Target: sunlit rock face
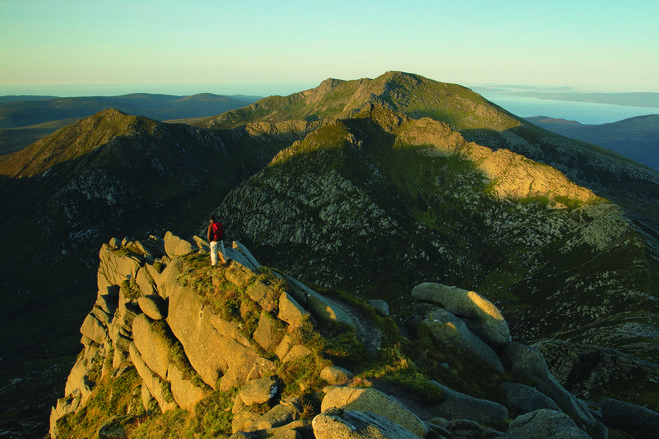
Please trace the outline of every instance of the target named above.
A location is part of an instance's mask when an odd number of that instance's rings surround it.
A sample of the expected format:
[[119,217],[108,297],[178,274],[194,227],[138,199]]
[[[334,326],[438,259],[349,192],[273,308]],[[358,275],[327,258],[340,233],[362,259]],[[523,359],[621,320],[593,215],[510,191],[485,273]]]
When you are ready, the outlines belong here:
[[416,300],[433,303],[441,306],[454,315],[465,319],[469,328],[482,338],[495,345],[504,345],[511,341],[510,331],[504,317],[494,304],[474,291],[469,291],[452,286],[448,286],[434,283],[423,283],[413,288],[412,295]]
[[[512,341],[503,315],[489,300],[475,292],[433,283],[418,284],[408,297],[428,312],[418,318],[411,339],[397,343],[423,343],[425,352],[447,350],[459,354],[461,361],[478,364],[479,374],[499,383],[502,376],[520,377],[536,389],[514,382],[503,382],[496,398],[475,398],[414,371],[414,376],[434,398],[431,403],[419,404],[409,386],[391,382],[378,389],[375,375],[359,376],[329,359],[368,354],[381,359],[395,351],[387,337],[392,337],[391,321],[381,300],[373,305],[338,297],[330,298],[288,276],[271,272],[267,277],[247,248],[236,242],[225,250],[229,266],[211,267],[205,243],[193,249],[169,232],[166,239],[150,240],[146,246],[138,242],[111,242],[100,253],[98,300],[82,327],[84,349],[70,373],[65,395],[51,411],[51,436],[58,439],[71,429],[70,420],[95,401],[91,396],[117,381],[133,379],[134,385],[126,398],[132,401],[112,416],[122,416],[123,421],[106,421],[100,429],[126,429],[132,419],[181,409],[192,413],[219,397],[231,397],[231,434],[331,436],[345,430],[347,437],[372,438],[426,437],[433,432],[457,433],[467,422],[497,428],[523,412],[515,428],[529,428],[526,419],[533,418],[533,429],[541,428],[545,408],[567,413],[582,428],[603,434],[607,428],[593,417],[583,403],[568,393],[552,375],[538,350]],[[350,354],[322,335],[335,331],[351,334],[358,350]],[[377,367],[378,375],[384,370],[404,370],[410,363],[397,354],[390,362]],[[312,394],[319,397],[316,409],[301,402]],[[153,273],[138,284],[135,272]],[[520,403],[520,395],[533,393],[532,402]],[[307,377],[302,383],[295,375],[300,373]],[[336,358],[329,349],[342,353]],[[442,365],[450,370],[459,365]],[[220,307],[216,300],[226,300]]]

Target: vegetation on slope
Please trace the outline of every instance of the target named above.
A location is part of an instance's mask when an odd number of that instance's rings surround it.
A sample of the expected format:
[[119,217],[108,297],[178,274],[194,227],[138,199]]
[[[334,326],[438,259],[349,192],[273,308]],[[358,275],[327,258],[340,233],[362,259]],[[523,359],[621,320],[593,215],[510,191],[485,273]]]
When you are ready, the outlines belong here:
[[[431,281],[476,290],[491,298],[506,314],[515,335],[525,342],[556,337],[588,344],[605,343],[642,358],[656,358],[656,342],[636,343],[653,326],[649,317],[657,307],[647,294],[653,289],[656,268],[650,255],[651,251],[617,207],[601,199],[558,196],[551,188],[542,196],[511,199],[493,197],[493,184],[473,160],[459,153],[443,152],[437,146],[405,143],[403,135],[383,129],[384,115],[340,120],[319,129],[283,152],[265,169],[230,193],[218,211],[237,239],[248,244],[264,263],[286,268],[306,283],[353,291],[365,298],[385,298],[400,317],[411,313],[405,292],[420,282]],[[529,169],[529,180],[539,185],[551,168],[522,159],[519,163]],[[612,333],[639,323],[638,330],[622,332],[623,338]]]
[[[94,298],[88,294],[94,289],[99,246],[115,235],[128,236],[144,232],[164,234],[168,229],[181,234],[194,230],[231,188],[268,162],[274,153],[269,151],[270,145],[249,144],[249,136],[206,132],[186,125],[165,124],[108,110],[60,130],[0,164],[0,205],[8,207],[0,211],[0,271],[5,305],[0,312],[3,321],[2,340],[2,374],[8,381],[20,378],[15,385],[2,389],[2,412],[14,413],[6,418],[10,422],[18,418],[17,411],[38,412],[36,424],[43,430],[47,420],[48,401],[62,385],[78,350],[79,327]],[[37,394],[37,403],[24,403],[26,398]]]
[[[265,412],[281,399],[297,398],[303,406],[302,417],[308,420],[319,413],[323,389],[326,384],[320,377],[321,370],[330,363],[350,369],[355,375],[350,385],[356,387],[375,387],[398,393],[407,400],[423,405],[437,405],[443,398],[443,392],[427,380],[435,380],[461,392],[502,402],[506,398],[499,384],[501,380],[511,378],[493,371],[490,367],[450,346],[439,349],[432,341],[428,330],[422,325],[410,326],[412,333],[403,338],[394,320],[377,313],[374,308],[351,293],[325,289],[321,292],[356,308],[372,326],[383,334],[380,349],[370,354],[351,327],[340,324],[312,323],[310,319],[287,333],[313,353],[298,360],[283,363],[274,353],[261,350],[261,354],[275,363],[277,367],[272,373],[281,386],[277,398],[259,408]],[[90,377],[96,384],[84,408],[61,419],[57,424],[60,437],[91,437],[101,432],[107,436],[134,438],[195,438],[228,437],[231,433],[234,401],[239,390],[235,388],[227,391],[208,390],[205,398],[197,403],[193,411],[178,409],[162,412],[156,404],[144,408],[141,387],[142,381],[133,367],[124,365],[114,370],[110,360],[103,363],[103,356],[99,355],[93,359]],[[205,303],[225,321],[237,323],[244,335],[256,345],[252,339],[261,311],[244,289],[225,279],[223,268],[209,267],[206,254],[192,254],[183,259],[179,282],[195,290]],[[257,278],[281,292],[289,291],[290,286],[278,274],[267,268],[261,268]],[[172,347],[169,355],[176,355],[176,347]]]
[[249,106],[198,122],[200,126],[212,128],[231,128],[252,122],[279,122],[286,120],[324,121],[349,117],[358,112],[368,103],[378,103],[413,118],[430,117],[447,123],[457,129],[471,129],[488,128],[500,131],[520,125],[522,121],[468,89],[459,85],[436,82],[420,76],[401,72],[389,72],[377,78],[348,81],[328,79],[317,88],[297,93],[286,97],[274,96],[263,99]]

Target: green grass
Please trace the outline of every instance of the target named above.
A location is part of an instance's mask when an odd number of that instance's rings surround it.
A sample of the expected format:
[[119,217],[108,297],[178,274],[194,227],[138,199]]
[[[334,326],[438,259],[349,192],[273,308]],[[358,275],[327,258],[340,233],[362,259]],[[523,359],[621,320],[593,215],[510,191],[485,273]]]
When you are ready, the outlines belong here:
[[434,344],[425,325],[417,325],[414,329],[414,339],[409,339],[401,336],[397,325],[392,318],[379,315],[364,299],[359,298],[348,292],[318,288],[323,294],[348,303],[362,313],[366,319],[382,331],[382,340],[381,349],[374,355],[369,354],[358,339],[355,330],[350,327],[340,325],[334,326],[335,333],[326,334],[322,342],[325,355],[334,362],[351,370],[356,374],[355,384],[369,386],[378,381],[402,390],[409,395],[429,405],[438,404],[443,398],[443,391],[428,381],[435,380],[453,389],[470,395],[500,402],[505,402],[505,395],[499,384],[506,376],[493,370],[490,366],[450,347],[439,347]]
[[[296,342],[302,344],[314,353],[305,359],[279,365],[276,373],[284,384],[284,395],[309,398],[324,385],[318,374],[326,365],[334,363],[354,371],[360,379],[369,380],[376,379],[399,387],[428,402],[437,401],[441,398],[441,391],[427,381],[433,379],[473,395],[491,398],[493,393],[501,400],[501,390],[498,386],[501,376],[494,372],[489,372],[489,367],[457,352],[453,352],[449,349],[435,347],[426,335],[412,342],[398,335],[398,328],[393,319],[381,316],[365,301],[348,292],[318,288],[321,293],[347,303],[356,309],[377,328],[382,332],[382,349],[374,356],[367,353],[353,328],[347,325],[337,324],[315,328],[308,322],[300,326],[291,334]],[[200,273],[190,269],[185,276],[194,286],[196,290],[213,297],[227,298],[226,290],[219,286],[213,291],[209,284],[214,282],[207,274],[207,261],[200,262],[199,256],[193,255],[185,258],[187,264],[199,266]],[[222,302],[225,308],[233,308],[232,316],[236,318],[247,297],[236,288],[229,285],[229,301]],[[264,268],[259,276],[261,280],[276,281],[280,278],[273,274],[271,269]],[[451,363],[451,368],[447,370],[442,363]],[[282,284],[280,288],[284,291],[288,285]],[[424,349],[417,349],[420,342]]]
[[221,437],[228,437],[231,433],[232,407],[238,389],[225,392],[211,391],[197,404],[193,413],[179,409],[161,413],[157,405],[152,405],[148,412],[142,405],[140,386],[142,382],[135,370],[131,368],[117,378],[105,377],[95,388],[89,401],[78,413],[65,416],[57,423],[62,437],[94,437],[99,428],[106,423],[116,424],[117,437],[138,438],[188,438],[201,439]]
[[125,279],[127,280],[122,281],[121,286],[120,284],[121,291],[126,299],[131,300],[135,300],[142,296],[143,294],[139,287],[137,285],[134,278],[129,279],[131,280]]
[[214,391],[196,405],[194,413],[194,418],[190,419],[197,425],[192,429],[201,439],[213,438],[221,434],[229,434],[231,430],[232,413],[230,409],[233,405],[237,393],[237,389],[225,392]]
[[[441,403],[444,399],[444,393],[440,388],[429,381],[431,378],[420,369],[414,361],[409,358],[412,356],[402,353],[400,344],[383,349],[378,355],[378,361],[368,369],[358,375],[356,382],[369,385],[374,381],[380,381],[396,387],[404,392],[409,397],[413,397],[419,400],[424,404],[431,406]],[[418,358],[417,354],[411,357]]]
[[141,400],[141,380],[134,368],[131,368],[114,380],[107,376],[95,387],[90,398],[82,409],[76,413],[65,416],[57,422],[61,437],[94,437],[99,428],[106,422],[116,416],[126,416],[126,419],[136,419],[145,413]]
[[225,392],[215,391],[211,392],[195,406],[194,412],[178,409],[169,411],[162,414],[144,415],[133,419],[131,424],[126,428],[128,438],[135,439],[185,438],[194,439],[228,438],[231,434],[231,428],[233,415],[231,410],[237,393],[237,389]]
[[502,403],[506,400],[504,391],[499,384],[503,381],[511,379],[507,375],[497,372],[485,363],[450,346],[437,347],[432,341],[428,328],[422,324],[418,324],[413,327],[414,341],[403,340],[400,347],[400,352],[412,359],[420,372],[426,377],[437,381],[456,391],[475,397]]

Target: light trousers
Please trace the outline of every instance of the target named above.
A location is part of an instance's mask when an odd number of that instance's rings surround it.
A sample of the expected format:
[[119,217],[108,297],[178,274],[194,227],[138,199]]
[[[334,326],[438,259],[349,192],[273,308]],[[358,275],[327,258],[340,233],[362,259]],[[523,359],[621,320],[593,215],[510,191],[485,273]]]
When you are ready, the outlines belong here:
[[222,259],[226,259],[224,257],[224,247],[223,240],[219,240],[221,241],[213,241],[210,243],[210,247],[211,265],[214,266],[217,264],[218,248],[219,246],[219,250],[221,253]]

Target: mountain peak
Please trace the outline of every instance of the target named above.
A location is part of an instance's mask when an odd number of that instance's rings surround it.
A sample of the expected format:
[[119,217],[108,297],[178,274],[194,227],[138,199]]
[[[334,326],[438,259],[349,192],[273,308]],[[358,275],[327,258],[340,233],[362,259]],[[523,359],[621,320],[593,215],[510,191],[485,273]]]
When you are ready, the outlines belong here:
[[6,160],[0,163],[0,175],[5,175],[12,178],[33,176],[45,171],[53,166],[85,155],[103,145],[110,139],[124,133],[140,119],[147,120],[149,119],[129,115],[114,108],[107,108],[60,129],[54,133],[43,138],[15,154],[12,160]]
[[[30,329],[31,340],[5,338],[17,354],[43,336],[31,359],[53,350],[62,339],[79,340],[61,320],[75,318],[83,299],[99,290],[90,268],[97,265],[98,244],[113,235],[130,237],[147,230],[155,235],[168,229],[187,236],[204,227],[208,213],[216,213],[227,227],[227,239],[243,241],[265,265],[288,272],[306,284],[364,298],[386,300],[397,319],[423,319],[428,309],[411,307],[403,292],[424,281],[478,290],[504,311],[511,330],[520,341],[559,340],[573,346],[552,367],[579,397],[598,402],[602,394],[618,396],[635,403],[652,404],[659,388],[659,372],[611,371],[611,364],[628,365],[618,353],[592,366],[593,350],[611,347],[636,357],[656,359],[656,325],[648,317],[659,313],[654,297],[657,283],[657,174],[631,165],[591,145],[562,137],[524,122],[466,88],[400,72],[388,72],[374,79],[327,80],[314,89],[284,97],[275,96],[201,122],[212,129],[204,130],[181,124],[162,123],[107,108],[62,130],[29,148],[17,171],[7,174],[37,178],[1,179],[0,271],[6,292],[5,322],[16,329],[39,318],[41,333]],[[159,272],[147,269],[141,274],[117,279],[117,284],[163,279]],[[56,312],[44,324],[42,310],[57,302],[55,310],[70,309],[72,314]],[[450,357],[439,371],[451,375],[457,369]],[[594,197],[593,193],[615,201],[616,194],[624,209]],[[225,281],[218,279],[208,290],[211,294]],[[229,288],[230,298],[246,290]],[[94,278],[89,288],[77,280]],[[242,314],[241,306],[224,311]],[[26,379],[21,390],[35,385]],[[17,395],[18,384],[9,389]]]
[[[344,158],[350,162],[367,161],[371,170],[378,167],[376,156],[380,154],[396,154],[398,150],[405,148],[418,154],[407,158],[408,162],[420,167],[430,157],[457,157],[468,162],[482,173],[482,177],[488,181],[489,187],[488,192],[500,199],[516,200],[542,197],[551,201],[554,206],[565,208],[564,204],[555,200],[568,200],[572,203],[586,203],[600,200],[593,192],[572,182],[556,169],[528,159],[507,149],[496,150],[465,140],[462,134],[443,122],[429,118],[413,119],[392,109],[384,103],[373,100],[364,106],[353,118],[341,119],[320,128],[289,148],[280,152],[273,160],[273,164],[312,151],[335,151],[347,148],[357,149],[363,152],[357,157]],[[321,165],[317,161],[314,172],[319,170]],[[349,165],[345,162],[341,169],[350,169]],[[383,175],[392,172],[381,168]]]
[[125,116],[129,116],[128,114],[123,112],[116,108],[107,108],[96,113],[96,117],[101,118],[112,118],[110,119],[120,118]]
[[497,131],[503,131],[520,125],[524,122],[483,98],[475,92],[459,85],[439,82],[405,72],[391,71],[373,79],[365,78],[347,81],[330,78],[322,82],[318,87],[284,97],[280,96],[272,96],[258,101],[250,106],[204,120],[199,125],[210,128],[231,128],[253,122],[273,122],[283,120],[332,120],[349,117],[360,111],[363,106],[371,102],[379,103],[412,118],[428,117],[447,123],[455,129],[493,129]]
[[425,81],[429,80],[419,75],[401,71],[388,71],[376,79],[382,80],[385,82],[391,82],[406,83],[404,82],[419,84]]

